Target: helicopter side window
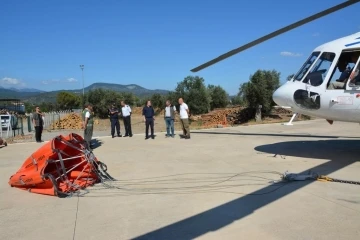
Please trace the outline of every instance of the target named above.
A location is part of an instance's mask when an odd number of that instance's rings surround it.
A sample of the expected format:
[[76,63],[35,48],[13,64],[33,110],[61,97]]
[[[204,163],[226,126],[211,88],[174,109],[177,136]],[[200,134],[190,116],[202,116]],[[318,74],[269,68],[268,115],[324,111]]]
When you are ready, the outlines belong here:
[[360,56],[360,51],[357,51],[353,56],[352,61],[355,62],[356,67],[355,65],[351,70],[351,73],[349,79],[349,85],[350,87],[354,87],[359,88],[360,86]]
[[310,71],[302,82],[307,83],[313,86],[320,86],[325,78],[328,71],[332,65],[333,62],[335,58],[336,54],[331,52],[323,52],[321,56],[320,56],[312,67]]
[[301,81],[305,75],[308,71],[309,69],[317,58],[319,56],[320,52],[313,52],[306,61],[298,72],[299,73],[296,73],[294,77],[294,81]]
[[342,52],[340,56],[336,66],[334,69],[327,85],[327,89],[330,90],[344,89],[352,71],[354,70],[355,64],[357,60],[357,56],[360,54],[360,50],[354,50],[352,51],[348,51]]

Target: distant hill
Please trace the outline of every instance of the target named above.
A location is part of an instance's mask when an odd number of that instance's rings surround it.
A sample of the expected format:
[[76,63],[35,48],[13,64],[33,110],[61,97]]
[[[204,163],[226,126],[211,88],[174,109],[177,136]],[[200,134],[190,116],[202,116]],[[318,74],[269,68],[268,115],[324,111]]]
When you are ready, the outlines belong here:
[[29,97],[38,95],[40,93],[38,92],[21,92],[21,91],[17,89],[17,90],[6,89],[4,88],[0,88],[0,99],[4,99],[3,98],[7,99],[12,98],[21,99],[25,99]]
[[[95,83],[85,88],[85,92],[86,91],[92,90],[100,88],[104,89],[113,90],[117,92],[130,92],[137,96],[145,96],[152,95],[156,93],[162,94],[166,94],[170,91],[165,90],[155,89],[156,90],[151,90],[147,89],[135,84],[124,85],[120,84],[106,83]],[[83,91],[81,90],[76,90],[79,91]]]
[[[56,102],[56,96],[59,92],[64,91],[81,94],[83,89],[69,90],[60,90],[47,92],[35,89],[5,89],[0,87],[0,98],[16,98],[21,100],[26,101],[37,103],[46,102]],[[106,83],[94,83],[84,89],[86,93],[91,90],[99,89],[100,88],[108,90],[112,90],[118,92],[128,92],[132,93],[136,96],[141,97],[145,97],[150,96],[156,93],[164,95],[170,92],[166,90],[157,89],[153,90],[147,89],[135,84],[124,85],[120,84]]]

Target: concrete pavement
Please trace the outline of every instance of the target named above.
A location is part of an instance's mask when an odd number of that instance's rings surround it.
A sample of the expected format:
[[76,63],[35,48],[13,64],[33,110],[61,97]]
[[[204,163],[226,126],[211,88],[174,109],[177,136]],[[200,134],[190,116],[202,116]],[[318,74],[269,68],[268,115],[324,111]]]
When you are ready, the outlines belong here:
[[360,239],[360,185],[314,181],[299,182],[288,184],[272,184],[273,180],[279,180],[278,172],[282,173],[288,170],[295,173],[311,170],[335,178],[360,181],[360,164],[359,160],[360,146],[360,125],[336,122],[331,126],[324,120],[295,122],[293,126],[272,124],[194,131],[190,140],[165,138],[162,132],[153,140],[144,140],[144,134],[136,135],[132,138],[118,138],[100,137],[101,145],[94,150],[95,155],[108,166],[108,172],[119,181],[111,182],[112,190],[100,185],[89,188],[90,193],[83,197],[61,198],[33,194],[10,187],[7,183],[10,176],[16,172],[26,158],[40,146],[36,143],[16,144],[0,149],[0,238],[8,240],[17,239],[173,239]]

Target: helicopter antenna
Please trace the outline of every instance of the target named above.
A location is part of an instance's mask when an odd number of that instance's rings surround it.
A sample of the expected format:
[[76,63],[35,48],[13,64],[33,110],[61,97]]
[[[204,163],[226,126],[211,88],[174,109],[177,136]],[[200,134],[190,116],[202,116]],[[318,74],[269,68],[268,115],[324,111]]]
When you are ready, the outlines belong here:
[[350,6],[356,3],[360,2],[360,0],[349,0],[337,5],[315,14],[311,16],[296,22],[264,36],[240,47],[232,50],[226,53],[195,68],[190,71],[193,72],[197,72],[212,65],[232,56],[236,54],[254,46],[275,37],[286,32],[298,27],[315,20]]

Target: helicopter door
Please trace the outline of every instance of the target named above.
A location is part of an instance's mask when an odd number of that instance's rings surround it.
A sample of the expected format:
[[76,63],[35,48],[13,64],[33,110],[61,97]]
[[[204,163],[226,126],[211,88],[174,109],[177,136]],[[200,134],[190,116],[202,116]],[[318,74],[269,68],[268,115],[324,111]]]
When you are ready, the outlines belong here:
[[[341,115],[344,119],[348,117],[348,120],[352,120],[352,111],[357,111],[360,105],[360,98],[356,100],[354,93],[354,89],[350,89],[348,86],[349,81],[348,79],[352,70],[355,66],[358,59],[353,57],[360,55],[360,50],[347,50],[342,52],[337,63],[332,72],[329,78],[327,85],[327,89],[325,94],[324,94],[321,102],[324,107],[324,111],[331,110],[326,115],[330,115],[334,114],[334,117]],[[360,93],[360,84],[358,93]]]
[[[359,94],[360,92],[360,70],[359,72],[360,66],[360,51],[358,51],[354,53],[355,55],[353,59],[354,60],[357,58],[355,65],[351,70],[352,70],[349,78],[346,85],[346,90],[349,91],[354,94],[356,93]],[[357,95],[356,97],[358,98]]]

